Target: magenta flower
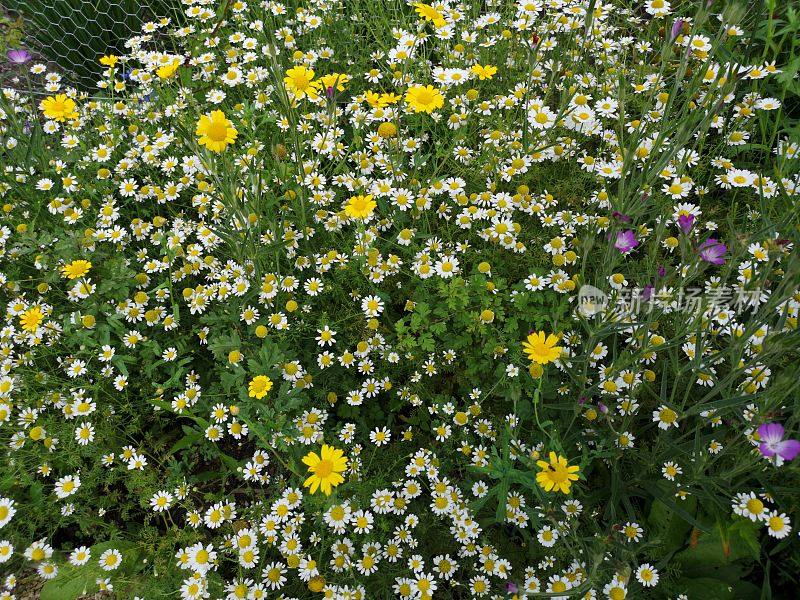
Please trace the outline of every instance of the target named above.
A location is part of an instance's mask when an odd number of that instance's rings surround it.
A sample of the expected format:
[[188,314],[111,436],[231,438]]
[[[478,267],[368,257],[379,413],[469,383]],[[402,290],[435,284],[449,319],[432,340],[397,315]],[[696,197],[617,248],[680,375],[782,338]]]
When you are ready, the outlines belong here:
[[686,235],[691,231],[695,219],[694,215],[688,214],[690,215],[679,215],[677,222],[682,232]]
[[614,247],[623,254],[627,254],[639,245],[632,230],[627,230],[618,232],[614,243]]
[[725,258],[724,256],[727,251],[727,247],[723,244],[714,238],[709,238],[698,247],[700,259],[705,262],[716,265],[721,265],[725,263]]
[[28,62],[32,59],[32,55],[26,50],[22,49],[16,50],[8,50],[7,55],[8,61],[14,64],[24,64]]
[[671,30],[671,34],[670,41],[674,41],[678,36],[682,28],[684,23],[683,19],[678,18],[674,23]]
[[760,453],[766,457],[772,457],[776,455],[787,461],[793,460],[800,452],[800,441],[793,439],[784,440],[783,438],[785,431],[783,426],[779,423],[764,423],[758,429],[758,435],[761,441],[759,448]]

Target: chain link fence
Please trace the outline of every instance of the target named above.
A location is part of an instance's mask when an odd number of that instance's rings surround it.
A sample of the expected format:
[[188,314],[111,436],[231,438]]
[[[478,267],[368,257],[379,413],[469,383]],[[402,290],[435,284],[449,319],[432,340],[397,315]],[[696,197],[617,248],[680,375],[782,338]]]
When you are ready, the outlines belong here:
[[[0,12],[11,17],[21,16],[23,20],[22,49],[30,51],[37,60],[47,63],[63,76],[65,82],[94,96],[104,96],[104,90],[98,88],[97,84],[104,67],[97,62],[105,54],[125,54],[125,43],[130,37],[142,34],[142,25],[148,21],[168,17],[174,22],[181,19],[180,0],[0,0]],[[19,76],[12,70],[2,70],[0,74],[0,86],[7,78]]]

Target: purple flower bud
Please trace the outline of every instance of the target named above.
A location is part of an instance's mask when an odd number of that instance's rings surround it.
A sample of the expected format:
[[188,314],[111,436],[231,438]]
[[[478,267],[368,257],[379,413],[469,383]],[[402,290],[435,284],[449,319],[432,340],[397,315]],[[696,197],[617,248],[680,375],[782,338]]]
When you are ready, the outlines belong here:
[[639,245],[632,230],[627,230],[618,232],[614,243],[614,247],[623,254],[627,254]]
[[647,284],[643,289],[641,296],[644,301],[649,301],[651,298],[653,294],[654,286],[650,284]]
[[658,275],[659,278],[663,278],[665,276],[666,272],[666,270],[664,266],[659,266],[657,271]]
[[608,408],[603,402],[599,402],[598,405],[598,409],[599,409],[601,413],[605,414],[608,413]]
[[787,461],[793,460],[800,452],[800,441],[792,439],[783,440],[785,431],[783,426],[778,423],[764,423],[758,429],[758,435],[761,441],[759,448],[760,453],[766,457],[778,456]]
[[623,222],[630,222],[631,218],[627,215],[624,214],[617,211],[613,211],[611,216]]
[[32,59],[32,55],[26,50],[22,49],[15,50],[9,50],[7,53],[7,57],[8,61],[14,64],[24,64],[28,62]]
[[334,95],[334,90],[333,86],[328,86],[326,89],[326,94],[329,99],[332,99]]
[[716,265],[721,265],[725,263],[725,258],[724,256],[727,251],[727,247],[723,244],[714,238],[709,238],[700,245],[698,249],[700,259],[705,262]]
[[674,41],[679,34],[682,28],[684,23],[683,19],[677,19],[674,23],[671,30],[671,34],[670,41]]
[[689,214],[687,215],[679,215],[677,222],[680,228],[685,235],[688,235],[692,228],[695,219],[694,215]]
[[511,594],[516,594],[518,591],[518,585],[512,582],[508,582],[507,585],[507,592]]

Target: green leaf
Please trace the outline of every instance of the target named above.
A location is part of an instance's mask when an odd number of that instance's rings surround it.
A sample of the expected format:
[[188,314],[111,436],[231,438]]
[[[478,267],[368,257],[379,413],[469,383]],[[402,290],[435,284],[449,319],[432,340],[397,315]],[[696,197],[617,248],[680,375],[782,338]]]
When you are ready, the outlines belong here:
[[94,591],[97,587],[95,581],[104,574],[97,560],[108,549],[114,548],[120,551],[123,557],[121,565],[114,573],[118,576],[126,573],[130,574],[134,572],[140,564],[138,560],[138,552],[133,543],[125,540],[114,540],[97,544],[91,547],[91,560],[85,565],[77,567],[68,563],[61,566],[58,575],[43,586],[39,595],[40,600],[74,600],[87,592]]
[[508,479],[504,479],[499,486],[497,497],[497,506],[495,514],[495,520],[499,523],[505,522],[507,497],[510,489],[510,483]]
[[89,565],[82,567],[72,567],[71,565],[63,568],[55,578],[45,583],[40,592],[39,596],[40,600],[73,600],[86,593],[95,589],[96,585],[95,581],[99,573],[99,566],[96,570]]
[[699,574],[705,572],[711,567],[718,567],[730,565],[735,562],[754,561],[758,559],[760,554],[760,547],[757,540],[758,532],[758,525],[748,520],[740,519],[733,523],[727,522],[719,523],[709,534],[700,534],[695,544],[674,556],[679,561],[684,564],[684,572],[690,574]]
[[702,578],[685,578],[676,583],[676,589],[685,594],[690,598],[713,598],[716,600],[733,600],[735,597],[731,586],[727,583],[717,579],[704,577]]
[[168,455],[172,455],[181,450],[188,448],[203,439],[204,435],[203,433],[184,426],[184,431],[188,430],[189,432],[176,442],[168,452]]
[[[657,499],[652,504],[647,520],[654,537],[659,538],[664,552],[669,553],[674,552],[682,548],[687,541],[692,525],[668,508],[666,504]],[[687,512],[693,513],[696,502],[692,496],[686,502],[686,508]]]

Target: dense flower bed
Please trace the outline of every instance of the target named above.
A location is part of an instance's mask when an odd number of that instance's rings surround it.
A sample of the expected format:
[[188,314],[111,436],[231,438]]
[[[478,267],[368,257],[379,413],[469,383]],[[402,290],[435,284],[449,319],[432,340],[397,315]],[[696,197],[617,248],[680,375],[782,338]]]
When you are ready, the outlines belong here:
[[759,5],[562,0],[436,2],[329,0],[223,4],[186,0],[184,20],[146,23],[125,54],[97,57],[105,72],[98,101],[20,51],[11,58],[21,73],[0,99],[2,155],[0,439],[4,446],[0,490],[0,566],[6,573],[1,600],[11,599],[31,569],[46,580],[41,598],[65,599],[102,588],[122,598],[500,598],[542,594],[564,598],[769,598],[795,577],[798,567],[798,317],[800,294],[796,56],[788,19]]

